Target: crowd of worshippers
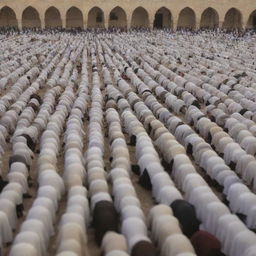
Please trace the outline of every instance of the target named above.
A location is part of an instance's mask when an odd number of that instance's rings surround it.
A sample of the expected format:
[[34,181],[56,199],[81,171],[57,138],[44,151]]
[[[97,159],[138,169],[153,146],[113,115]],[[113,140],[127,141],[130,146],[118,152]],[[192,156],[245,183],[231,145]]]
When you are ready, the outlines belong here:
[[[76,29],[72,33],[56,29],[47,31],[37,30],[14,31],[0,34],[0,249],[2,254],[8,253],[12,256],[46,256],[53,247],[57,256],[74,256],[91,255],[88,234],[92,228],[96,243],[104,256],[256,256],[256,158],[256,63],[255,59],[256,35],[250,31],[246,33],[217,31],[186,32],[170,33],[166,31],[146,31],[132,30],[127,33],[116,33],[112,31],[80,32]],[[153,204],[146,212],[144,206],[144,198],[149,197]]]
[[159,31],[163,31],[166,33],[187,33],[189,32],[195,34],[203,32],[210,32],[212,31],[220,33],[231,34],[235,35],[238,37],[243,37],[249,34],[254,34],[256,31],[256,29],[247,29],[243,30],[237,29],[229,29],[211,28],[207,28],[207,27],[196,30],[189,28],[177,27],[176,31],[169,27],[157,28],[150,29],[149,27],[132,27],[128,29],[127,27],[110,27],[108,28],[88,28],[84,29],[80,27],[70,28],[54,27],[56,28],[46,28],[42,29],[37,27],[33,28],[29,28],[23,27],[22,30],[19,30],[18,27],[0,27],[0,34],[10,35],[14,33],[20,34],[27,33],[33,33],[42,34],[49,33],[53,34],[62,32],[65,33],[77,34],[82,33],[104,33],[102,32],[111,33],[126,33],[130,31],[142,32]]

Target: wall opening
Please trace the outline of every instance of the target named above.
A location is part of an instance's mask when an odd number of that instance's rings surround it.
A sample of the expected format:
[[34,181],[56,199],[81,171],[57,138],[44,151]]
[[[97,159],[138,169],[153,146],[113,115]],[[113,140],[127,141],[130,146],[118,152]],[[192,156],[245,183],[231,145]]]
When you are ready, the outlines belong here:
[[163,7],[156,12],[153,26],[157,29],[168,28],[172,28],[172,17],[171,13],[167,8]]
[[158,28],[159,29],[163,28],[163,14],[161,13],[156,13],[155,16],[154,24],[154,28]]
[[255,29],[256,31],[256,10],[252,12],[249,17],[247,24],[247,28],[250,29]]
[[242,16],[239,10],[235,9],[236,8],[232,8],[226,13],[223,25],[223,28],[226,29],[230,30],[237,29],[242,29]]
[[66,16],[66,28],[83,28],[83,16],[82,11],[75,7],[72,7],[67,11]]
[[217,28],[219,25],[219,16],[216,10],[212,8],[208,8],[202,13],[201,17],[200,26],[200,28],[209,29]]
[[187,7],[180,11],[178,20],[177,29],[190,29],[192,30],[196,28],[196,17],[195,13],[191,8]]
[[10,8],[6,6],[0,10],[0,27],[13,27],[17,28],[18,26],[18,24],[15,12]]
[[120,7],[116,7],[110,12],[109,19],[109,25],[108,23],[109,28],[127,28],[127,17],[125,11]]
[[39,28],[41,27],[41,23],[38,11],[34,8],[30,6],[23,11],[22,18],[22,27],[25,28]]
[[131,27],[134,28],[148,28],[149,26],[149,16],[147,11],[142,7],[138,7],[133,11],[131,23]]
[[94,7],[89,11],[88,15],[88,19],[87,26],[89,28],[103,28],[105,27],[104,20],[104,15],[103,11],[99,8],[98,7]]
[[60,13],[58,9],[54,7],[49,7],[45,13],[45,28],[51,28],[62,27],[62,23]]

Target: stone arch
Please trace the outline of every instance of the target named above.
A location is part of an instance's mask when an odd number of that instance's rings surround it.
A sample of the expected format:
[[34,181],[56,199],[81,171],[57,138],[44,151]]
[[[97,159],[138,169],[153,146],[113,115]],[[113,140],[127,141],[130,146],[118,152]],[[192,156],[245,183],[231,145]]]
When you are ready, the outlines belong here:
[[52,6],[47,9],[45,13],[45,28],[49,28],[62,27],[62,23],[61,16],[59,10],[55,7]]
[[83,15],[81,10],[76,7],[72,6],[74,7],[69,8],[67,12],[66,13],[66,28],[83,28]]
[[104,28],[105,26],[104,16],[104,12],[98,7],[94,7],[89,11],[88,16],[87,27],[90,28]]
[[6,6],[1,9],[0,10],[0,27],[13,27],[17,28],[18,26],[17,18],[16,17],[16,12],[15,14],[14,10],[7,6]]
[[148,28],[149,26],[149,16],[147,11],[142,7],[137,7],[133,12],[132,14],[131,25],[132,28]]
[[158,29],[165,28],[172,28],[172,15],[170,11],[170,10],[165,7],[160,7],[155,14],[153,26],[155,28],[160,28]]
[[22,16],[22,27],[25,28],[40,28],[41,26],[41,22],[40,17],[38,11],[34,8],[30,6],[23,11]]
[[210,7],[206,9],[205,9],[201,16],[200,24],[200,28],[205,28],[209,29],[216,28],[219,26],[219,17],[218,12],[214,9]]
[[242,16],[241,12],[238,9],[234,8],[230,8],[225,15],[223,26],[224,29],[242,29]]
[[248,20],[247,25],[246,27],[250,29],[256,29],[256,10],[254,10],[250,15]]
[[196,16],[194,10],[188,7],[187,7],[183,9],[182,9],[179,14],[178,22],[177,27],[178,29],[182,28],[183,29],[195,29],[196,27]]
[[114,8],[113,8],[110,13],[109,16],[109,21],[108,26],[111,27],[127,28],[127,16],[125,10],[118,6]]

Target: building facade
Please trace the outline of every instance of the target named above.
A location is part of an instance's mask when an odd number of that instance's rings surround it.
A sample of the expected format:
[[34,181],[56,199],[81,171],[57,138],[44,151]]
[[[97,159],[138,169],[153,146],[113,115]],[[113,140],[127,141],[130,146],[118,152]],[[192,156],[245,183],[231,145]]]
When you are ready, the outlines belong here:
[[133,27],[168,28],[176,29],[179,28],[191,28],[193,29],[218,27],[230,29],[239,28],[237,29],[256,28],[256,0],[156,0],[82,0],[0,0],[0,27],[14,26],[20,29],[27,27],[32,27],[51,28],[58,27],[69,28],[73,27],[90,28],[103,28],[116,27],[129,28]]

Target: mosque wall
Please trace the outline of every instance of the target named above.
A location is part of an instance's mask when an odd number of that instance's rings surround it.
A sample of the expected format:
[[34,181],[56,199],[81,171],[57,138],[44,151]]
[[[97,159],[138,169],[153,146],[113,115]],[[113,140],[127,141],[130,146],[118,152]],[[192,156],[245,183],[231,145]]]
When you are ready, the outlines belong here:
[[[52,27],[62,25],[62,27],[102,27],[117,26],[138,27],[143,26],[152,28],[156,24],[161,24],[162,27],[171,26],[175,29],[178,27],[191,27],[195,29],[202,27],[212,27],[214,26],[228,28],[238,28],[242,29],[247,28],[256,27],[256,0],[160,0],[153,0],[149,1],[143,0],[93,0],[84,1],[80,0],[64,0],[60,1],[52,0],[0,0],[0,26],[7,26],[12,25],[17,26],[21,29],[23,27]],[[170,17],[163,15],[156,16],[156,12],[163,7],[170,12]],[[60,15],[54,18],[53,12],[46,16],[46,10],[51,7],[55,7]],[[110,16],[111,11],[118,6],[120,12],[117,19]],[[68,13],[68,9],[75,6],[78,10]],[[99,15],[100,11],[103,14],[101,19]],[[204,13],[207,9],[212,11]],[[154,21],[157,16],[158,22]],[[93,8],[97,7],[101,9]]]

